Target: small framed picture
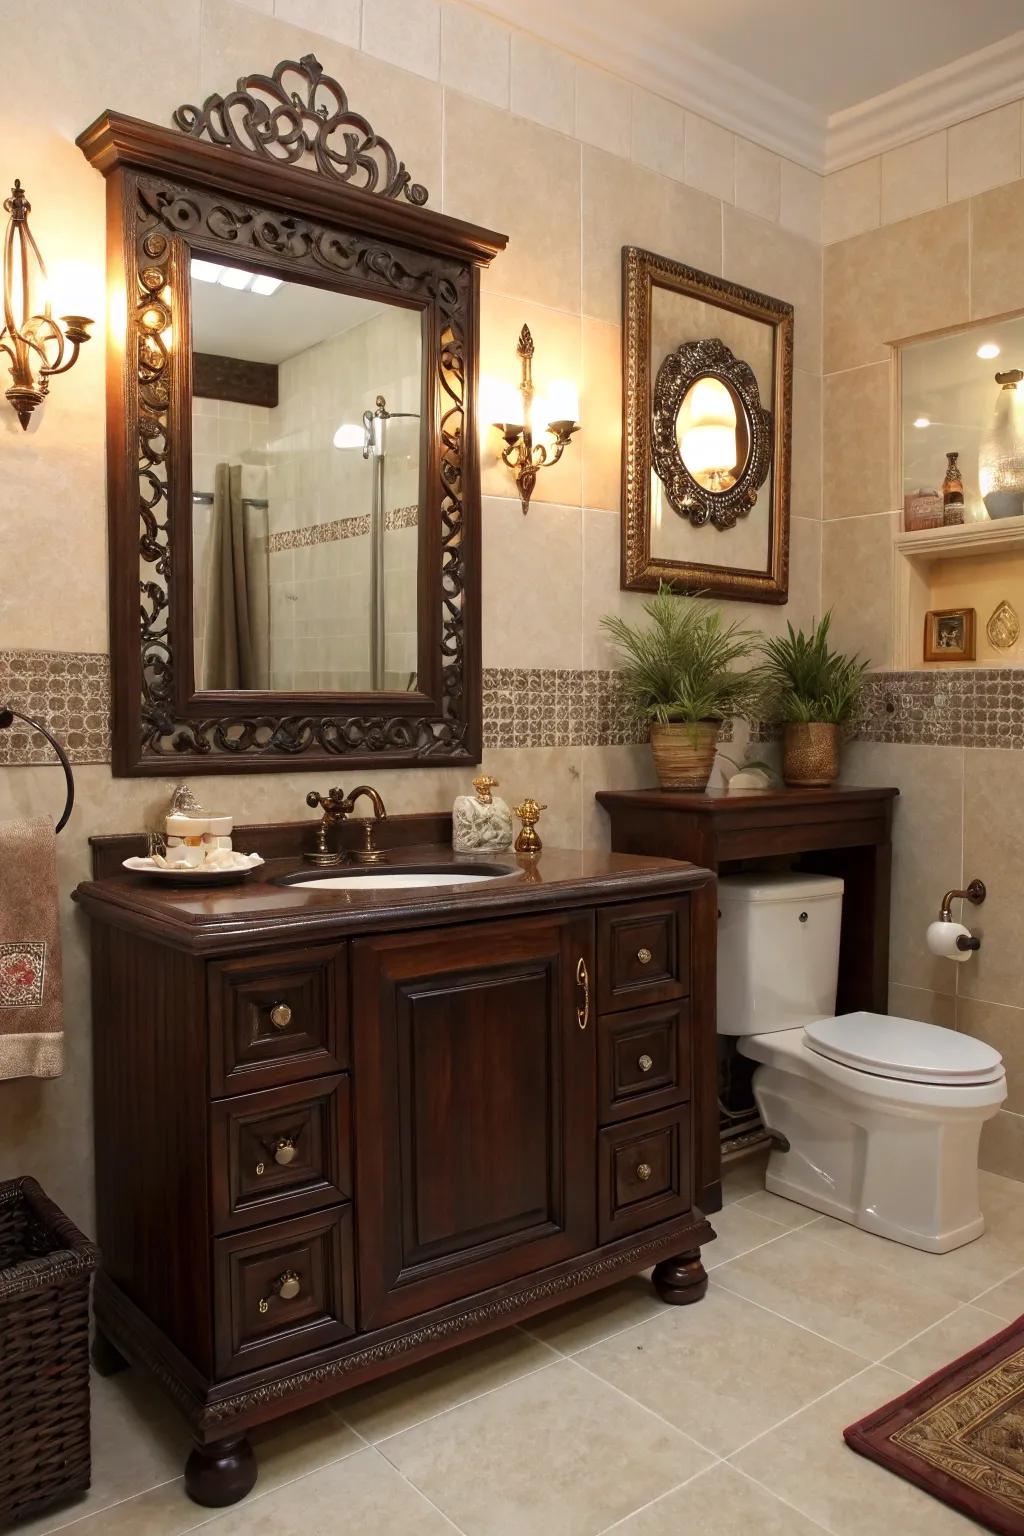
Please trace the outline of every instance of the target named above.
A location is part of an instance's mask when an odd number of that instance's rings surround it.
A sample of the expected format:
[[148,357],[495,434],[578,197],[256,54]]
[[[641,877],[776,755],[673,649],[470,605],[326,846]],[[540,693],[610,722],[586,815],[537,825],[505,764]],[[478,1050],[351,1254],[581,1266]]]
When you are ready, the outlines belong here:
[[973,661],[976,653],[975,646],[976,611],[969,608],[928,611],[925,616],[924,647],[924,661]]

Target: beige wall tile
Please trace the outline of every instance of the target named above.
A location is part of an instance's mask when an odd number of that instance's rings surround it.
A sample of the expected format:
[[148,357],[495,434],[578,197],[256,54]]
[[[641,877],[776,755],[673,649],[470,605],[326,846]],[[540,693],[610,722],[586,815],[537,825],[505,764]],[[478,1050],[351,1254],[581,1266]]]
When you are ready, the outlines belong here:
[[286,21],[331,38],[357,49],[360,44],[361,0],[273,0],[273,14]]
[[737,207],[773,222],[779,222],[782,163],[777,155],[745,139],[737,137],[735,145],[735,200]]
[[485,288],[578,312],[580,295],[580,147],[563,136],[454,93],[447,100],[444,211],[509,233],[509,246],[483,275]]
[[579,452],[582,468],[582,498],[584,507],[618,511],[621,497],[622,391],[621,327],[584,316],[582,327],[581,417],[583,428],[573,447]]
[[[1002,1055],[1007,1078],[1008,1093],[1004,1108],[1016,1114],[1024,1114],[1024,1009],[960,996],[956,1005],[956,1027],[962,1032],[990,1045]],[[974,912],[968,907],[967,923],[974,927]]]
[[1024,969],[1021,965],[1021,914],[1024,909],[1024,780],[1019,753],[1005,749],[970,749],[966,755],[964,806],[964,877],[984,879],[988,894],[983,906],[975,908],[966,903],[962,919],[982,940],[982,948],[965,964],[958,967],[960,996],[1024,1007]]
[[610,849],[610,821],[607,813],[595,798],[598,791],[605,789],[635,789],[653,787],[657,782],[649,744],[582,748],[581,773],[583,847],[587,848]]
[[576,69],[575,136],[584,142],[626,158],[631,155],[631,88],[626,82],[607,72],[579,64]]
[[887,342],[955,324],[968,318],[968,204],[962,203],[848,239],[825,249],[824,368],[828,372],[888,358]]
[[823,179],[823,237],[826,244],[842,240],[878,227],[881,221],[881,163],[879,157],[874,157],[830,174]]
[[[581,774],[582,748],[561,746],[526,750],[485,749],[480,771],[499,779],[503,796],[512,807],[529,794],[546,806],[538,826],[543,842],[550,848],[578,849],[582,846],[581,821]],[[463,774],[463,782],[468,782],[468,775]]]
[[822,515],[822,381],[818,374],[795,368],[793,379],[793,404],[791,494],[791,508],[794,516],[817,518]]
[[685,113],[678,105],[639,88],[632,90],[631,131],[631,153],[633,160],[646,167],[679,180],[684,178],[684,159]]
[[892,539],[901,519],[895,513],[824,520],[822,551],[822,605],[833,610],[833,644],[868,656],[875,667],[889,667],[892,647],[891,627]]
[[441,16],[440,78],[442,83],[499,107],[508,107],[510,98],[510,33],[490,17],[459,4],[444,5]]
[[972,233],[970,315],[980,318],[1024,307],[1024,276],[1019,258],[1024,227],[1024,181],[1017,182],[982,194],[971,201]]
[[485,497],[483,503],[483,611],[488,615],[483,638],[483,663],[484,667],[577,668],[581,665],[580,615],[581,609],[581,514],[579,508],[537,504],[524,518],[519,501]]
[[365,53],[433,80],[438,79],[440,63],[440,8],[436,0],[363,0],[362,48]]
[[819,244],[822,237],[822,211],[823,203],[822,176],[790,161],[783,160],[781,171],[781,202],[780,221],[783,226]]
[[944,206],[947,198],[946,134],[942,131],[884,153],[881,158],[881,218],[884,225]]
[[517,33],[512,36],[511,105],[512,111],[554,130],[570,134],[574,131],[575,68],[571,59],[560,51],[532,37]]
[[880,363],[825,376],[823,423],[824,451],[823,513],[826,518],[852,517],[892,510],[890,364]]
[[584,512],[582,528],[583,549],[582,648],[582,666],[586,668],[609,668],[617,665],[618,653],[605,636],[600,621],[605,614],[616,614],[632,623],[642,621],[644,603],[649,600],[649,594],[621,590],[619,578],[621,523],[618,513],[588,509]]
[[948,132],[948,195],[951,202],[1014,180],[1021,175],[1021,103],[1017,102],[954,125]]
[[891,983],[889,991],[889,1012],[894,1016],[933,1024],[952,1029],[957,1027],[957,1000],[953,994],[935,992],[898,983]]
[[979,1154],[979,1165],[982,1169],[1014,1179],[1024,1180],[1024,1116],[1001,1111],[983,1125]]
[[[639,245],[713,273],[721,270],[721,204],[703,194],[593,148],[583,146],[583,313],[618,324],[621,320],[621,249],[626,244]],[[764,231],[766,226],[759,222],[755,228]]]
[[736,209],[726,206],[722,208],[724,275],[730,279],[794,304],[794,366],[815,373],[821,372],[821,315],[822,271],[820,247],[787,230],[769,226]]
[[684,160],[684,176],[688,184],[727,203],[735,202],[735,136],[727,130],[693,113],[687,113],[685,125]]

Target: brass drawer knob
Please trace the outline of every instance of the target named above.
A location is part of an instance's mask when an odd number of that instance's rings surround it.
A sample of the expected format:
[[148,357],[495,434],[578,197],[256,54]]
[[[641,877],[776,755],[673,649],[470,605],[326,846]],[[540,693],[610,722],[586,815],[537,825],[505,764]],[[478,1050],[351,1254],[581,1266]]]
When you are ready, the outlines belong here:
[[300,1278],[296,1272],[289,1270],[281,1274],[273,1284],[271,1296],[261,1298],[258,1304],[259,1312],[264,1315],[269,1311],[270,1303],[275,1293],[281,1300],[288,1301],[294,1299],[299,1295],[301,1288]]
[[293,1015],[291,1007],[285,1003],[277,1003],[270,1009],[270,1019],[275,1028],[283,1030],[291,1023]]
[[637,950],[637,959],[639,963],[644,965],[649,964],[653,957],[651,950],[644,945]]
[[653,1059],[648,1053],[644,1053],[639,1056],[637,1064],[642,1073],[647,1073],[653,1068]]
[[280,1165],[287,1166],[294,1161],[297,1151],[294,1139],[283,1135],[274,1145],[274,1161]]
[[650,1165],[646,1163],[640,1163],[636,1169],[636,1176],[641,1182],[645,1182],[649,1180],[652,1174],[652,1169]]

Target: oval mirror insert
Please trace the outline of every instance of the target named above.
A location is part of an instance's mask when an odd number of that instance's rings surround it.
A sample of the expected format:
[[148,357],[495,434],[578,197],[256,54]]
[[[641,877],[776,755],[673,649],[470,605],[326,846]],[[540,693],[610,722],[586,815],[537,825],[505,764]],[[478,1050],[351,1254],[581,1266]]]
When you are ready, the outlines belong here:
[[711,374],[705,374],[696,378],[685,392],[676,417],[675,430],[680,456],[686,469],[698,484],[711,493],[720,494],[731,490],[745,470],[750,455],[750,435],[742,401],[727,382]]

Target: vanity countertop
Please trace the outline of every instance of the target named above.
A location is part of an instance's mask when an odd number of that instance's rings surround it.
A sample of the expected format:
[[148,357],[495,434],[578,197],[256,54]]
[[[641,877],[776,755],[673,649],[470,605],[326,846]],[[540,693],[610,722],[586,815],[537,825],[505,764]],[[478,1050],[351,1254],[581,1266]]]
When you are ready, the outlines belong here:
[[[509,877],[460,885],[400,889],[326,890],[279,883],[282,877],[302,873],[312,878],[318,871],[295,856],[271,859],[255,874],[236,884],[199,888],[163,883],[143,874],[121,873],[81,883],[73,896],[89,914],[123,929],[162,938],[163,942],[197,953],[237,953],[269,938],[311,940],[350,932],[415,927],[491,917],[504,917],[569,905],[575,900],[609,901],[677,893],[705,885],[713,876],[691,863],[658,857],[544,847],[539,855],[454,853],[449,845],[423,844],[390,850],[388,861],[373,873],[472,865],[505,866]],[[325,872],[334,875],[359,873],[358,866],[345,864]]]

